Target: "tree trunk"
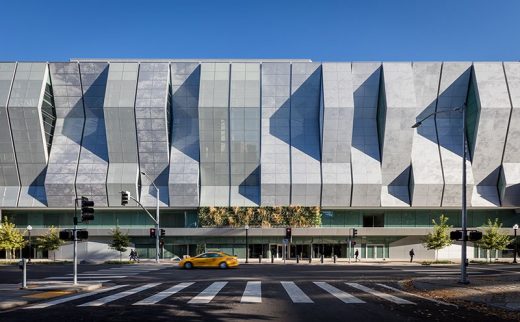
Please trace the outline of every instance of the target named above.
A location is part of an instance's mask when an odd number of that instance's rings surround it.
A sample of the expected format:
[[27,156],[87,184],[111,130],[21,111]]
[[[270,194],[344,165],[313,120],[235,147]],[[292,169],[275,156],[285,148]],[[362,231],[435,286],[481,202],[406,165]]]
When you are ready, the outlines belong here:
[[435,260],[437,263],[438,259],[438,249],[435,249]]
[[486,253],[487,262],[490,262],[490,250],[488,249],[487,248]]
[[122,262],[122,252],[120,252],[120,262]]

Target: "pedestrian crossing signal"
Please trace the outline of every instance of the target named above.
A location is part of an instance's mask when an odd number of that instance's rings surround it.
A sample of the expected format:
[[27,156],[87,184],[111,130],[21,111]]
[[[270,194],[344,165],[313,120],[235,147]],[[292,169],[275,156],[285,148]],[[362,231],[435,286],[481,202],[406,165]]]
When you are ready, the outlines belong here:
[[287,227],[286,230],[286,234],[285,239],[286,239],[290,240],[292,236],[292,231],[291,227]]
[[156,238],[156,229],[154,228],[150,228],[149,235],[150,233],[150,237],[155,238]]

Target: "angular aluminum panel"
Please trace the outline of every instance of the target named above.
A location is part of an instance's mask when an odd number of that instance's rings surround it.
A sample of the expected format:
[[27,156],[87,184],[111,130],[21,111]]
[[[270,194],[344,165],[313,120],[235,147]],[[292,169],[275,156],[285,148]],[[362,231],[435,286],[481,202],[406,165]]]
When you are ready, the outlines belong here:
[[378,133],[377,130],[377,108],[379,91],[381,63],[352,63],[352,70],[354,97],[354,121],[351,156],[352,164],[352,206],[379,207],[381,204],[381,168]]
[[[412,168],[410,183],[411,205],[421,207],[440,207],[442,199],[442,195],[444,184],[441,161],[435,124],[435,117],[431,117],[414,130],[413,146],[411,154]],[[415,120],[420,121],[425,117],[436,111],[439,86],[442,64],[438,62],[432,63],[413,63],[414,83],[417,106]]]
[[47,63],[18,63],[16,72],[8,105],[8,111],[21,184],[21,188],[18,207],[45,207],[47,203],[44,182],[48,158],[48,143],[45,134],[42,110],[42,105],[48,103],[43,99],[50,99],[45,94],[49,80]]
[[56,110],[56,124],[54,134],[52,147],[50,153],[46,177],[45,178],[45,187],[47,195],[48,207],[74,207],[74,201],[76,197],[76,191],[75,187],[76,175],[80,153],[82,136],[84,123],[84,111],[82,99],[82,91],[79,70],[79,65],[76,63],[52,63],[49,65]]
[[229,206],[230,188],[229,141],[229,89],[230,65],[227,63],[201,63],[201,76],[199,98],[199,119],[200,151],[201,193],[200,206]]
[[172,139],[169,181],[170,207],[199,207],[199,163],[200,159],[199,140],[199,123],[198,110],[200,75],[200,67],[198,63],[171,63],[171,73],[172,99],[171,103],[172,117]]
[[81,148],[76,180],[76,192],[78,196],[84,196],[89,198],[94,201],[96,206],[103,207],[108,207],[108,201],[106,185],[106,180],[108,169],[108,154],[106,132],[103,108],[105,94],[109,67],[107,63],[80,63],[80,71],[85,117],[85,122],[81,144]]
[[322,83],[322,128],[321,132],[322,152],[321,162],[322,172],[322,198],[321,203],[322,207],[337,207],[344,208],[350,206],[352,185],[351,170],[351,146],[353,129],[354,101],[352,83],[352,72],[350,63],[322,63],[323,78]]
[[[111,63],[109,70],[104,105],[104,113],[109,162],[107,181],[108,202],[110,207],[117,207],[121,206],[121,191],[129,191],[137,200],[138,192],[137,185],[139,174],[136,127],[135,110],[135,99],[139,65],[136,63]],[[128,205],[135,206],[135,202],[130,201]]]
[[472,87],[469,92],[466,117],[469,144],[471,153],[473,174],[475,182],[472,199],[472,206],[500,206],[497,188],[507,132],[507,126],[511,112],[511,105],[502,63],[496,62],[492,63],[473,63]]
[[260,174],[261,176],[261,206],[281,206],[290,204],[291,179],[290,150],[290,93],[291,65],[288,63],[262,63],[262,89],[261,93],[262,115],[261,123],[262,128]]
[[505,62],[503,65],[504,67],[512,108],[503,160],[501,176],[499,187],[500,198],[502,206],[520,206],[520,62]]
[[230,206],[258,206],[260,202],[260,84],[260,63],[234,63],[231,65],[230,98],[230,173],[231,178],[230,201]]
[[[462,193],[461,189],[462,177],[462,113],[452,109],[462,106],[465,102],[467,95],[471,70],[471,63],[463,62],[445,62],[443,65],[437,107],[438,112],[442,111],[444,112],[436,115],[436,124],[441,158],[445,183],[442,202],[443,207],[461,206]],[[467,176],[467,206],[471,205],[471,192],[473,188],[473,178],[471,162],[466,160]]]
[[321,65],[318,63],[293,63],[291,73],[291,110],[290,114],[291,164],[291,205],[314,206],[321,203],[321,162],[320,143],[320,109],[321,87]]
[[20,189],[20,183],[11,132],[11,128],[7,110],[7,106],[12,86],[16,63],[0,63],[0,207],[16,207],[18,200],[18,196]]
[[140,202],[145,206],[155,206],[157,202],[155,189],[149,179],[158,187],[160,194],[160,206],[164,207],[169,205],[169,191],[168,187],[169,167],[169,69],[168,63],[141,63],[139,70],[135,107],[140,172],[144,172],[146,176],[140,173],[141,190]]

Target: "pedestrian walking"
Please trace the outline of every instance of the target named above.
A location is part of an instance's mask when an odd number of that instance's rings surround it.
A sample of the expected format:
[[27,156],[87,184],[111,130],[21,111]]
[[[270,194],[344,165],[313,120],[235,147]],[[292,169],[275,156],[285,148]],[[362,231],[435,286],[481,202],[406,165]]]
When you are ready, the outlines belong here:
[[357,249],[354,254],[355,256],[355,260],[357,263],[358,260],[359,252]]
[[413,248],[409,251],[410,259],[410,264],[413,260],[413,258],[415,254]]

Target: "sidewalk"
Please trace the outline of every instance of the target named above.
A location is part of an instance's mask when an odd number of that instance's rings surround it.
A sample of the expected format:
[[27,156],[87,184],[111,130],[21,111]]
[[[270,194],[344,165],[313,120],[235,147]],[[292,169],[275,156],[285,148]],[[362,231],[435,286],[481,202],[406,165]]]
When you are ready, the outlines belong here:
[[70,283],[54,282],[35,282],[31,283],[28,283],[28,289],[21,289],[21,284],[0,284],[0,311],[7,310],[53,298],[80,292],[91,291],[101,288],[103,284],[97,283],[90,284],[86,283],[75,285]]
[[441,300],[461,306],[469,307],[477,310],[481,312],[493,313],[503,317],[520,321],[520,275],[516,274],[492,277],[480,276],[469,276],[470,284],[464,285],[458,283],[459,277],[420,277],[400,282],[403,289],[422,296]]

